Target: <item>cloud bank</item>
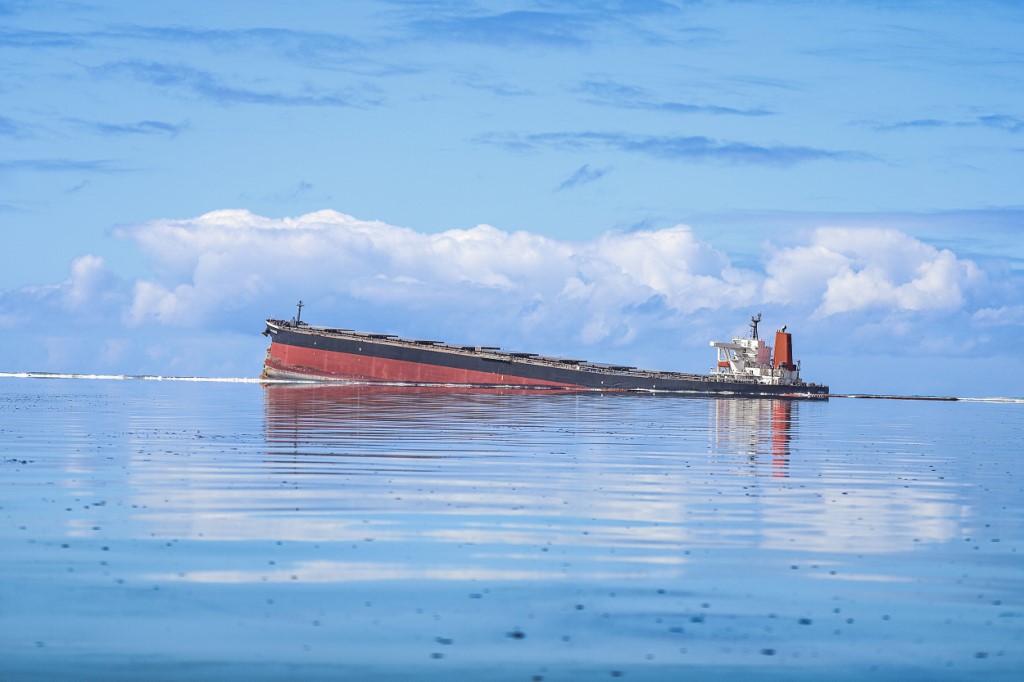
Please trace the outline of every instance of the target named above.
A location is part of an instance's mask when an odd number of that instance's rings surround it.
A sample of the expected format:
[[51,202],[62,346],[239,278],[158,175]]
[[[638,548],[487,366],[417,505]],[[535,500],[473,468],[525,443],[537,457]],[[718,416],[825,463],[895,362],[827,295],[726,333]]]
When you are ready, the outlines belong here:
[[[155,220],[119,228],[115,235],[133,243],[149,261],[152,275],[133,279],[118,276],[95,254],[74,260],[67,281],[0,293],[0,326],[12,329],[30,321],[44,331],[48,320],[60,319],[64,328],[104,329],[108,336],[92,356],[124,358],[134,342],[152,362],[168,360],[168,340],[191,334],[236,334],[256,349],[263,341],[255,334],[265,316],[289,317],[297,300],[304,299],[311,322],[570,355],[587,352],[589,359],[651,364],[667,368],[702,369],[708,339],[745,331],[747,315],[763,308],[769,323],[798,331],[804,347],[842,354],[870,351],[929,353],[995,344],[1001,331],[1019,333],[1023,317],[998,299],[989,277],[977,263],[893,229],[825,227],[803,233],[799,243],[765,246],[762,267],[741,267],[686,225],[629,232],[608,232],[586,241],[563,241],[524,231],[508,232],[486,225],[431,234],[326,210],[291,218],[268,218],[243,210],[219,210],[195,218]],[[239,362],[258,372],[259,350]],[[930,333],[938,321],[943,334]]]
[[527,232],[506,232],[487,225],[428,234],[327,210],[292,218],[271,219],[243,210],[221,210],[186,220],[157,220],[119,229],[118,236],[134,241],[154,264],[158,277],[137,281],[128,320],[136,324],[148,321],[179,325],[205,319],[206,311],[258,301],[283,289],[346,296],[375,303],[426,301],[442,306],[454,298],[465,304],[476,298],[505,297],[523,305],[533,302],[563,313],[580,308],[612,315],[657,301],[666,313],[688,313],[771,303],[795,306],[822,318],[871,309],[885,311],[947,311],[962,308],[968,292],[984,283],[985,275],[974,262],[892,229],[822,227],[808,234],[808,243],[771,249],[762,272],[734,267],[728,256],[697,236],[687,225],[625,233],[609,232],[585,242],[562,241]]

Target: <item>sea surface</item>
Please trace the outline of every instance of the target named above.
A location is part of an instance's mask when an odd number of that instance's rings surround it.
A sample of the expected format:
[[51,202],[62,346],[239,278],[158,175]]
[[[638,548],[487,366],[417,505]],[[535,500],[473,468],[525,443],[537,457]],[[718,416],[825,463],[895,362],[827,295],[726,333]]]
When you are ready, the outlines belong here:
[[0,679],[675,680],[741,679],[812,680],[1024,680],[1024,402],[1017,400],[939,402],[843,399],[804,401],[652,395],[187,381],[108,377],[50,378],[0,376]]

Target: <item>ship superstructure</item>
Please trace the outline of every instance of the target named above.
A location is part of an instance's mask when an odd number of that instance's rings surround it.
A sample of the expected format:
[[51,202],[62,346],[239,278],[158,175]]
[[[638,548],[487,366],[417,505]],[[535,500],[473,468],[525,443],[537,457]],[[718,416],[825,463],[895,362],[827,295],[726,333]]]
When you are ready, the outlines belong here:
[[750,321],[751,333],[748,338],[735,338],[730,342],[711,342],[710,346],[718,349],[717,363],[712,369],[712,375],[725,378],[726,380],[751,381],[762,384],[777,385],[797,385],[801,383],[799,362],[793,362],[792,335],[786,331],[785,325],[775,333],[775,351],[758,335],[758,326],[761,321],[761,313],[757,313]]

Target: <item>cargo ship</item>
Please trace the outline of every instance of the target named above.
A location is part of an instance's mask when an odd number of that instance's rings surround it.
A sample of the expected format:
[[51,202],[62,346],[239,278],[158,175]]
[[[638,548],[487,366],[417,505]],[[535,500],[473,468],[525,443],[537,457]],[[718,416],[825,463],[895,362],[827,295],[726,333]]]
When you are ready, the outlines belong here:
[[432,340],[402,338],[396,335],[310,325],[301,319],[303,304],[300,300],[297,315],[290,320],[267,319],[263,334],[271,338],[261,377],[266,379],[504,388],[615,391],[649,391],[693,394],[809,398],[828,398],[828,386],[804,382],[800,377],[800,363],[793,358],[792,335],[783,327],[776,332],[774,351],[758,334],[761,313],[751,317],[749,337],[710,343],[717,351],[717,361],[708,374],[645,370],[633,367],[504,350],[495,346],[454,345]]

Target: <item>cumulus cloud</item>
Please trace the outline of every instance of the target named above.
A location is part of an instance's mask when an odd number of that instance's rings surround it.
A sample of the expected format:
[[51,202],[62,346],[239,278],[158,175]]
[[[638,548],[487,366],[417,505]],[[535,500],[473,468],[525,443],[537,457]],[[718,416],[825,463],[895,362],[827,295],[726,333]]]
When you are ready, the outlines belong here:
[[0,326],[29,318],[34,311],[42,311],[64,319],[69,315],[99,320],[116,319],[117,312],[128,300],[126,282],[108,269],[103,258],[92,254],[87,254],[76,258],[70,264],[68,278],[58,284],[30,285],[8,292],[0,292]]
[[158,277],[136,281],[128,318],[135,325],[153,322],[180,327],[204,323],[223,311],[313,295],[402,311],[429,309],[438,314],[489,318],[514,317],[524,328],[547,323],[590,330],[584,335],[595,342],[611,337],[628,340],[632,333],[629,318],[679,314],[752,301],[758,292],[756,275],[733,267],[726,256],[698,238],[689,227],[607,234],[583,243],[562,241],[527,232],[507,232],[488,225],[430,234],[328,211],[274,221],[243,210],[215,211],[191,220],[157,220],[122,229],[119,235],[134,240],[152,260]]
[[[976,264],[893,229],[820,228],[810,234],[809,243],[772,250],[762,272],[734,266],[727,256],[683,225],[657,230],[607,233],[585,242],[562,241],[527,232],[507,232],[488,225],[429,234],[327,210],[292,218],[271,219],[243,210],[221,210],[186,220],[156,220],[121,229],[119,235],[135,241],[151,260],[156,277],[136,281],[127,319],[133,324],[196,325],[233,310],[245,311],[264,302],[318,295],[326,299],[404,310],[433,310],[439,314],[483,319],[514,318],[522,328],[544,324],[572,328],[594,342],[612,338],[627,339],[636,333],[630,321],[683,317],[701,310],[735,309],[774,303],[826,317],[869,311],[948,311],[962,308],[968,292],[985,280]],[[76,265],[73,280],[86,287],[96,263],[86,260]]]
[[966,292],[983,281],[984,275],[973,261],[961,259],[947,249],[941,250],[896,230],[871,228],[833,228],[818,228],[812,235],[811,244],[780,250],[773,255],[766,265],[767,278],[764,283],[765,301],[787,304],[814,301],[817,315],[828,316],[871,309],[916,311],[931,310],[955,310],[963,305]]
[[63,287],[63,296],[67,306],[73,309],[78,309],[91,304],[98,299],[102,299],[110,290],[113,283],[113,275],[106,270],[104,259],[93,255],[87,255],[76,258],[71,265],[71,274],[70,278]]

